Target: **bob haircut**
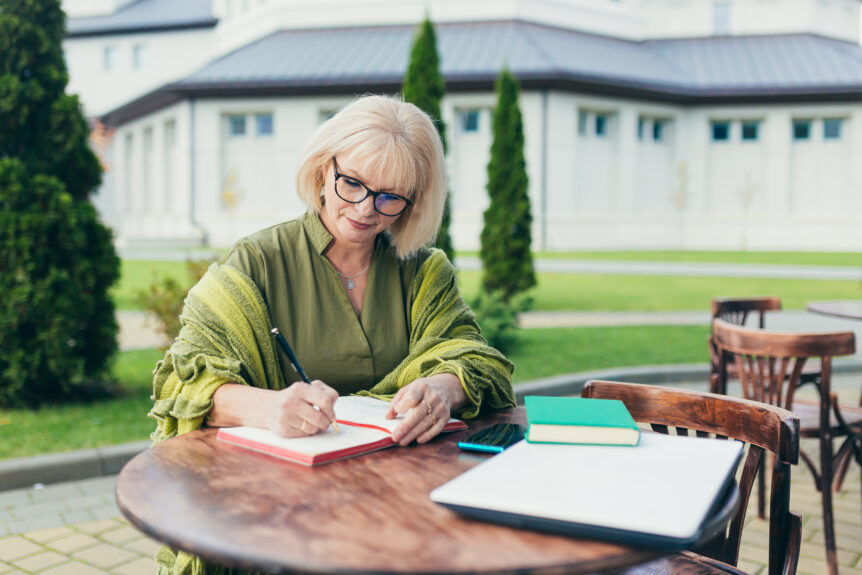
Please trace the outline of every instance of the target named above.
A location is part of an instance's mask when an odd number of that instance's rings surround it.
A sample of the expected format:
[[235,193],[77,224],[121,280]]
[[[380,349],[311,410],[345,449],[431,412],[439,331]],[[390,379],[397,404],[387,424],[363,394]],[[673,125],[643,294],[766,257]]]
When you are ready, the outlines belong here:
[[353,154],[363,162],[362,171],[382,181],[395,185],[399,193],[410,197],[413,203],[401,214],[388,230],[398,259],[410,258],[423,246],[435,240],[441,221],[447,194],[446,170],[442,144],[432,119],[415,105],[390,97],[370,95],[358,98],[317,128],[310,138],[303,153],[297,174],[297,193],[311,213],[319,213],[322,207],[321,191],[324,186],[324,175],[334,157]]

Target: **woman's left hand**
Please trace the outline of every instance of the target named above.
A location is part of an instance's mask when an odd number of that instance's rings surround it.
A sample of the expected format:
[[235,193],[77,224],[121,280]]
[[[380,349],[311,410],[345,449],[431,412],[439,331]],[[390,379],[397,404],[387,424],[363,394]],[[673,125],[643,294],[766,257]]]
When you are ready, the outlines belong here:
[[392,435],[393,440],[401,446],[406,446],[414,440],[421,444],[429,441],[441,432],[447,423],[452,411],[462,406],[467,399],[459,378],[453,374],[441,373],[414,381],[399,390],[392,399],[386,417],[391,420],[400,414],[407,414],[403,421],[395,430]]

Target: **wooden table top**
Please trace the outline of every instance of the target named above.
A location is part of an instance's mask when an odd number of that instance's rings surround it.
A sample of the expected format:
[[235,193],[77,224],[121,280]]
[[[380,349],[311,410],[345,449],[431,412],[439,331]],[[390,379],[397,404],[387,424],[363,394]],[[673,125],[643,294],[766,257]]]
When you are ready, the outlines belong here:
[[862,300],[835,300],[831,301],[818,301],[807,303],[807,309],[812,312],[820,314],[850,319],[862,320]]
[[641,563],[662,556],[661,552],[517,529],[462,518],[428,499],[430,491],[488,458],[460,450],[455,443],[470,433],[499,421],[526,422],[523,407],[469,422],[471,430],[447,434],[423,446],[397,447],[313,468],[279,460],[216,440],[215,429],[204,429],[173,438],[136,456],[120,471],[116,491],[118,505],[130,523],[154,538],[219,564],[281,573],[304,572],[329,573],[538,573],[555,571],[586,573]]

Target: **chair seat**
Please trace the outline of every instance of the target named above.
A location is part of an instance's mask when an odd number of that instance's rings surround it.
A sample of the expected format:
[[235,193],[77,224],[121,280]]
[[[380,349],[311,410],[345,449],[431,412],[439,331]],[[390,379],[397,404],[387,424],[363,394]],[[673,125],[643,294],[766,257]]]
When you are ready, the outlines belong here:
[[728,564],[688,551],[662,558],[654,561],[617,572],[618,575],[659,575],[663,574],[674,575],[715,575],[724,574],[745,575],[744,572]]
[[[804,437],[819,437],[820,433],[819,417],[820,409],[820,401],[800,400],[794,400],[792,411],[800,418],[800,435]],[[856,428],[862,428],[862,407],[858,407],[842,405],[840,411],[846,423],[850,426]],[[833,412],[830,411],[830,431],[835,434],[842,435],[845,433],[840,428]]]

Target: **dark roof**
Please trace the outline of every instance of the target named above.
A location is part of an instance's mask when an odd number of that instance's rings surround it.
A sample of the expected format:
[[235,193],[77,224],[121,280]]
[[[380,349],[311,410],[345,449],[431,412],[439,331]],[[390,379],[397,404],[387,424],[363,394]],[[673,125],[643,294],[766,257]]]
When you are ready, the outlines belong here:
[[[862,46],[810,34],[659,40],[638,42],[518,21],[439,24],[435,26],[447,91],[489,90],[504,64],[517,75],[525,89],[558,89],[685,104],[862,99]],[[186,78],[159,90],[189,97],[213,97],[380,92],[399,91],[416,27],[412,25],[280,31],[219,58]],[[130,120],[139,104],[134,102],[107,115],[108,123]]]
[[68,18],[67,23],[67,37],[71,38],[104,35],[108,35],[214,27],[218,21],[212,14],[211,0],[135,0],[109,15],[79,18]]

